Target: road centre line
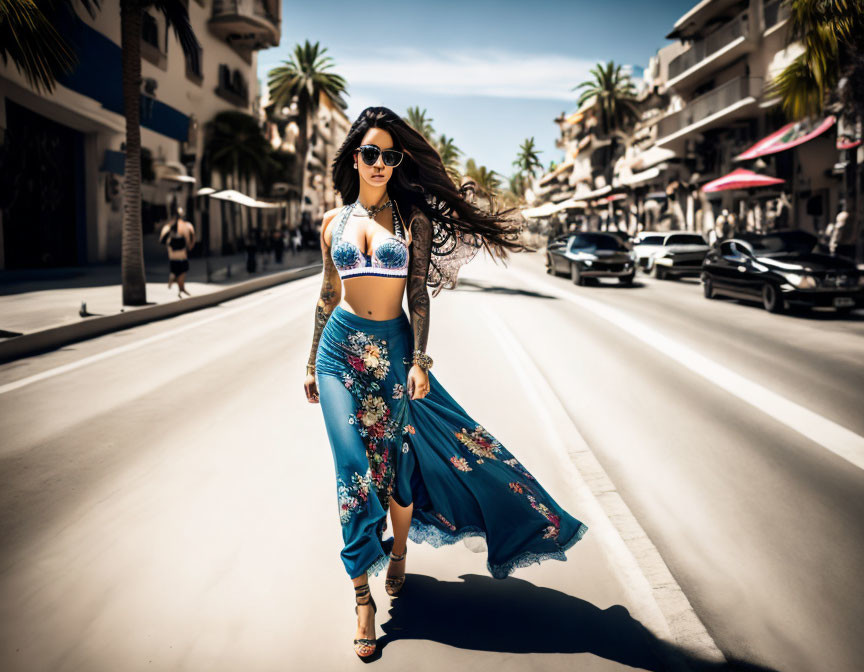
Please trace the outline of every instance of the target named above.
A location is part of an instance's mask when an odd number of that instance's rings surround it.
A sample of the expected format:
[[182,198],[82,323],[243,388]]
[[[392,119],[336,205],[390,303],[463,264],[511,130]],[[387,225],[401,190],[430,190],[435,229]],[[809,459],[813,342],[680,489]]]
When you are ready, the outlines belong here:
[[[704,660],[725,663],[725,657],[705,628],[689,601],[648,536],[625,503],[574,423],[559,397],[537,366],[533,358],[503,320],[486,304],[482,309],[491,328],[534,410],[549,445],[557,447],[553,452],[579,500],[580,518],[589,525],[589,533],[596,536],[628,596],[628,607],[639,622],[656,636],[683,648]],[[664,661],[676,670],[687,666],[681,659]],[[664,650],[657,654],[667,657],[676,653]]]
[[[160,341],[171,338],[179,334],[218,320],[233,316],[239,313],[276,299],[283,299],[306,288],[304,285],[298,285],[303,279],[292,281],[285,291],[275,291],[271,289],[267,295],[258,299],[202,319],[193,321],[180,327],[98,353],[0,386],[0,394],[4,394],[24,387],[28,385],[60,375],[109,358],[118,355],[123,354]],[[313,311],[310,307],[310,316]]]
[[622,311],[578,294],[567,292],[518,269],[512,268],[508,270],[526,283],[589,311],[614,325],[724,390],[755,407],[762,412],[859,468],[864,469],[864,437],[788,399],[712,360],[686,345],[667,336],[643,322],[626,314]]

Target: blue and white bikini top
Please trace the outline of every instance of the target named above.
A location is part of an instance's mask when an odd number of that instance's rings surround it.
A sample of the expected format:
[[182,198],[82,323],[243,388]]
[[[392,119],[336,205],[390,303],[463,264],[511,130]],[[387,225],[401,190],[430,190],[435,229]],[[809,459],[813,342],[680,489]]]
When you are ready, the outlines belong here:
[[376,247],[372,249],[372,254],[368,256],[361,252],[357,245],[341,238],[344,227],[357,202],[344,207],[332,236],[331,247],[331,257],[341,279],[352,277],[367,276],[406,278],[408,274],[408,247],[402,231],[402,227],[397,208],[393,204],[392,213],[395,235],[388,236]]

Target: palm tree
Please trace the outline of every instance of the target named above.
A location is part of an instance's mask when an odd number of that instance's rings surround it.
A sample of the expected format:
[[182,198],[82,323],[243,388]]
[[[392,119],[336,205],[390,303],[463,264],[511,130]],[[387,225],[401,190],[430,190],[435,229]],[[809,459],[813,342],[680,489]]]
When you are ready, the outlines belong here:
[[431,143],[433,143],[434,130],[431,123],[433,120],[427,117],[425,108],[421,111],[418,105],[417,107],[409,107],[406,112],[406,116],[402,119],[411,126],[427,139]]
[[274,111],[278,114],[281,109],[290,106],[292,101],[296,101],[299,132],[296,145],[297,149],[300,202],[304,203],[305,189],[305,177],[309,146],[309,119],[316,120],[322,94],[326,95],[344,110],[348,107],[342,95],[347,95],[347,83],[343,77],[330,71],[334,63],[331,57],[326,56],[327,48],[321,47],[319,42],[312,44],[307,39],[303,45],[296,44],[292,56],[280,66],[268,71],[268,88]]
[[621,71],[622,66],[610,61],[605,65],[599,63],[590,71],[593,76],[592,80],[585,81],[576,86],[572,90],[585,89],[581,94],[578,101],[580,107],[592,98],[596,98],[595,104],[599,111],[601,132],[607,137],[622,133],[630,124],[638,119],[638,111],[635,88],[628,74]]
[[536,169],[542,169],[542,164],[538,156],[543,150],[536,150],[534,138],[532,137],[524,140],[519,149],[519,153],[513,163],[517,168],[517,174],[525,174],[534,176]]
[[435,144],[447,172],[455,184],[459,184],[461,173],[459,167],[459,158],[462,152],[456,145],[453,138],[448,138],[442,133]]
[[[271,158],[271,148],[264,135],[258,122],[253,116],[237,111],[225,111],[216,115],[209,126],[209,135],[205,150],[207,170],[211,172],[216,171],[222,176],[222,184],[232,188],[238,188],[240,179],[246,182],[248,192],[248,180],[253,176],[261,179],[276,161]],[[231,207],[222,199],[221,204],[222,208],[223,244],[227,242],[226,229],[227,219],[224,215],[226,207]]]
[[529,185],[528,181],[524,172],[518,171],[509,177],[508,182],[508,189],[506,193],[514,194],[520,202],[524,198],[525,192]]
[[[72,48],[54,27],[53,20],[55,13],[63,11],[74,13],[72,0],[53,0],[37,3],[32,0],[0,0],[0,51],[4,64],[11,60],[33,88],[38,92],[52,92],[58,76],[71,72],[79,61]],[[100,0],[80,0],[80,4],[94,18]]]
[[239,178],[248,180],[252,176],[261,177],[268,167],[270,147],[257,120],[251,115],[237,111],[225,111],[216,115],[211,123],[211,132],[205,151],[208,156],[208,165],[211,171],[216,169],[223,177],[223,183],[227,183],[227,177]]
[[639,115],[635,89],[629,75],[622,71],[622,66],[610,61],[605,65],[599,63],[590,71],[593,76],[592,80],[584,81],[571,90],[583,89],[577,103],[581,107],[593,99],[593,105],[598,113],[602,136],[611,140],[605,160],[605,172],[606,184],[611,184],[615,162],[619,148],[626,140],[626,132],[637,119]]
[[[821,115],[828,96],[837,86],[841,78],[846,77],[860,80],[864,75],[864,66],[861,56],[864,51],[864,3],[860,0],[786,0],[791,13],[788,41],[801,40],[804,48],[802,53],[780,73],[768,87],[770,92],[780,96],[783,110],[792,121],[809,116]],[[852,87],[857,89],[857,108],[861,109],[864,94],[859,87]]]
[[507,178],[507,188],[499,192],[499,197],[502,203],[506,207],[517,207],[524,204],[524,193],[528,185],[526,177],[524,173],[520,171],[514,173]]
[[471,157],[466,161],[465,170],[465,176],[472,180],[475,184],[475,190],[478,196],[485,198],[492,204],[500,187],[500,183],[498,173],[493,170],[489,170],[486,166],[478,165]]
[[141,40],[142,12],[151,6],[163,14],[167,25],[171,27],[190,63],[197,69],[200,46],[190,24],[186,4],[181,0],[120,0],[121,21],[122,75],[122,92],[126,127],[125,174],[123,200],[123,222],[121,252],[122,300],[124,305],[142,305],[146,303],[146,289],[143,254],[141,217],[141,131],[140,127],[141,55],[140,50]]

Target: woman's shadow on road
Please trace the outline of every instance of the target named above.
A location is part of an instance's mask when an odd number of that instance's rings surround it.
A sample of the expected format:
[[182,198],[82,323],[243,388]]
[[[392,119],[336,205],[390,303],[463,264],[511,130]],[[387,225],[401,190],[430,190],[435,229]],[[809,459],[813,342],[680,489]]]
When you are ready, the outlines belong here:
[[409,572],[401,594],[391,602],[390,619],[379,626],[386,634],[378,640],[379,651],[392,642],[402,639],[417,639],[434,641],[463,649],[515,653],[588,653],[639,669],[660,671],[689,670],[773,672],[768,668],[737,660],[723,664],[699,659],[688,652],[654,636],[621,605],[615,605],[603,610],[586,601],[553,589],[536,586],[527,581],[511,577],[501,581],[485,575],[465,574],[460,576],[461,582],[449,582]]

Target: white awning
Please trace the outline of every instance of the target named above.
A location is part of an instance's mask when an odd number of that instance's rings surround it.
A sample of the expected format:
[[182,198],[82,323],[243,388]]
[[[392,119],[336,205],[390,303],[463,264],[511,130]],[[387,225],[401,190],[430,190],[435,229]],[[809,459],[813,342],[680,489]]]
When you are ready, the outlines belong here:
[[674,151],[661,147],[653,146],[643,152],[633,155],[620,158],[616,163],[614,171],[616,176],[621,176],[623,183],[623,178],[629,173],[643,171],[676,157]]
[[211,198],[214,198],[233,202],[250,207],[261,208],[276,208],[283,207],[282,204],[260,201],[235,190],[223,190],[210,194]]
[[674,151],[662,147],[652,146],[652,147],[636,157],[630,165],[631,169],[644,170],[653,167],[660,163],[673,159],[676,155]]
[[583,200],[592,200],[605,195],[611,192],[613,188],[609,185],[587,192],[576,192],[573,196],[574,199]]
[[550,216],[556,212],[557,204],[547,202],[538,207],[530,208],[521,211],[522,216],[528,218],[537,218]]
[[588,204],[585,200],[577,200],[573,198],[569,198],[569,199],[560,203],[555,206],[554,212],[558,212],[563,210],[572,209],[583,209],[587,208]]
[[571,159],[562,163],[550,172],[540,178],[538,184],[542,186],[559,176],[564,171],[573,166],[574,161]]
[[661,172],[659,167],[655,167],[638,173],[632,173],[628,175],[622,175],[620,178],[620,184],[627,186],[635,186],[655,179],[659,177]]
[[196,178],[188,175],[185,167],[182,163],[175,161],[155,162],[153,168],[157,180],[161,180],[188,183],[196,183]]

